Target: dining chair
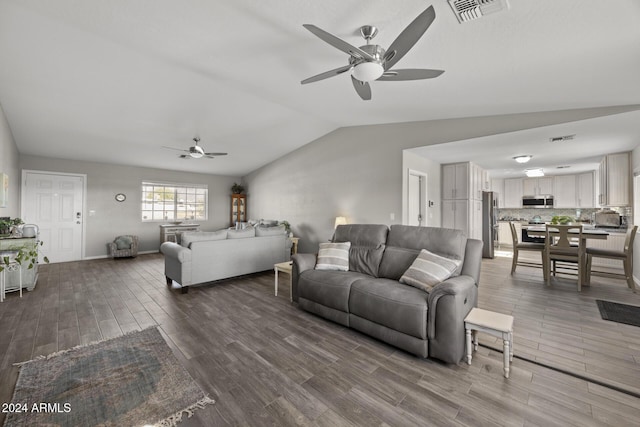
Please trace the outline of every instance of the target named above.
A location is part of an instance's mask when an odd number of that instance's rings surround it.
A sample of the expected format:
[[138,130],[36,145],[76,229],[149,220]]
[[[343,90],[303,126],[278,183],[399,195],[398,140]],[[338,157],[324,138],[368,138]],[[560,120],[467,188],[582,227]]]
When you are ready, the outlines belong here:
[[[546,268],[545,281],[549,286],[551,271],[555,277],[557,273],[564,274],[576,274],[565,271],[566,269],[573,270],[577,270],[577,274],[578,281],[577,288],[580,293],[584,281],[585,272],[586,244],[582,235],[583,229],[583,225],[562,225],[546,224],[545,235],[545,254],[546,258],[545,263]],[[563,271],[558,271],[557,272],[558,262],[562,263]],[[576,264],[576,268],[567,268],[566,263]]]
[[[633,245],[638,226],[627,229],[624,246],[622,251],[618,250],[603,249],[597,248],[586,248],[586,284],[590,284],[591,275],[593,274],[606,277],[621,278],[625,279],[629,288],[635,293],[637,293],[637,289],[634,282],[633,275]],[[592,268],[592,261],[593,257],[620,260],[623,264],[623,274],[601,271],[594,271]]]
[[[513,247],[513,257],[511,273],[513,275],[518,265],[539,268],[543,267],[543,276],[544,274],[544,259],[545,243],[520,242],[516,228],[513,222],[509,222],[512,237]],[[541,262],[537,263],[529,261],[523,261],[519,259],[520,251],[533,251],[541,253]]]

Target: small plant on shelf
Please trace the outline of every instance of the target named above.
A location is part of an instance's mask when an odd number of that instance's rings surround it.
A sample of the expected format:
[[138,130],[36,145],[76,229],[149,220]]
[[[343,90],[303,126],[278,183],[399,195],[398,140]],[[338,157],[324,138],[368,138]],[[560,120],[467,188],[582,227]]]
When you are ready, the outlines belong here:
[[231,188],[233,194],[240,194],[244,192],[245,191],[245,187],[240,184],[234,182],[233,186]]
[[14,218],[12,219],[0,220],[0,235],[4,236],[9,235],[11,234],[13,229],[17,226],[18,226],[25,223],[20,219],[22,218]]

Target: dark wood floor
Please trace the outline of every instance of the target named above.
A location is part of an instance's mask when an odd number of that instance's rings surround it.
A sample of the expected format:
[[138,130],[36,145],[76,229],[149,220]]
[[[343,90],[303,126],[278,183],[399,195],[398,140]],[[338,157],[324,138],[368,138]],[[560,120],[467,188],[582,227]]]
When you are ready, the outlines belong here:
[[[520,267],[514,276],[509,276],[510,260],[504,257],[483,261],[479,307],[515,315],[515,355],[581,374],[596,381],[591,383],[520,359],[514,359],[510,380],[502,376],[502,354],[481,346],[471,365],[450,365],[419,359],[372,339],[302,311],[289,303],[289,292],[282,284],[277,298],[273,294],[273,274],[265,273],[194,288],[185,295],[165,287],[162,255],[143,255],[134,260],[97,260],[41,266],[38,287],[21,298],[13,292],[0,307],[0,402],[10,402],[18,371],[12,363],[157,324],[174,352],[205,392],[218,401],[181,423],[185,426],[265,425],[362,426],[487,425],[539,426],[637,425],[640,418],[640,399],[598,384],[603,382],[640,394],[640,328],[601,320],[594,301],[598,298],[640,305],[640,295],[632,294],[622,281],[594,278],[594,284],[578,295],[573,279],[556,279],[550,288],[543,285],[540,270]],[[493,338],[480,334],[480,342],[486,346],[501,347]]]

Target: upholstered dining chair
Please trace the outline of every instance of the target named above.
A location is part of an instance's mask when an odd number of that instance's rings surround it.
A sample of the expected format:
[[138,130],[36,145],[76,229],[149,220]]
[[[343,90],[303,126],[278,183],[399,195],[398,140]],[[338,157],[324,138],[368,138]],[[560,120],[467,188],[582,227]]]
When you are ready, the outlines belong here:
[[[509,223],[511,231],[513,246],[513,257],[511,273],[513,275],[518,265],[538,268],[542,267],[544,272],[544,261],[545,257],[544,253],[545,249],[545,243],[519,242],[519,239],[514,222]],[[521,251],[533,251],[541,253],[541,261],[539,264],[534,262],[520,260],[519,257]]]
[[[624,246],[622,251],[596,248],[586,248],[586,284],[590,284],[591,275],[594,274],[606,277],[623,278],[625,279],[629,288],[635,293],[637,293],[637,289],[634,282],[633,275],[633,245],[638,226],[634,226],[627,230]],[[592,270],[592,261],[593,257],[621,260],[623,264],[623,274]]]
[[138,252],[138,236],[134,235],[124,235],[115,237],[114,242],[109,243],[110,254],[112,258],[129,257],[136,257]]
[[570,270],[577,270],[577,276],[578,280],[577,287],[579,293],[584,282],[586,255],[586,244],[582,235],[583,227],[581,224],[577,225],[562,225],[546,224],[545,239],[545,254],[546,258],[545,263],[546,268],[545,281],[549,286],[551,272],[555,276],[557,273],[568,274],[576,274],[564,271],[557,272],[557,262],[576,264],[576,267]]

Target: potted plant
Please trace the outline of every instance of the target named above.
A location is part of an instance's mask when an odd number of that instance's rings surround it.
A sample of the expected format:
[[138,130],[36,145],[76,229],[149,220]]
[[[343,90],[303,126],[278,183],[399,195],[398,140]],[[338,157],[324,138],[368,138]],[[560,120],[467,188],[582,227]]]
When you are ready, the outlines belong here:
[[284,225],[285,229],[286,232],[289,237],[292,237],[293,235],[290,224],[288,221],[284,220],[285,221],[280,221],[280,225]]
[[[7,250],[2,251],[2,256],[0,259],[0,273],[12,262],[16,262],[22,266],[27,265],[27,269],[32,269],[38,263],[38,247],[43,245],[43,241],[37,241],[35,245],[25,245],[15,246]],[[44,256],[42,260],[46,263],[49,263],[48,257]]]
[[240,194],[244,192],[245,190],[244,186],[243,186],[240,184],[234,182],[233,186],[231,188],[233,194]]
[[[0,256],[0,273],[12,262],[16,262],[22,266],[26,263],[28,269],[32,269],[36,264],[38,260],[38,246],[42,246],[43,242],[37,239],[34,244],[20,244],[12,245],[10,248],[3,250]],[[16,218],[5,220],[0,220],[0,234],[10,236],[17,226],[24,224],[21,218]],[[46,263],[49,263],[48,257],[44,256],[42,260]]]
[[0,220],[0,236],[7,236],[11,234],[14,228],[15,227],[24,223],[21,219],[22,218],[16,218],[10,219]]

